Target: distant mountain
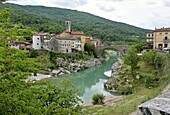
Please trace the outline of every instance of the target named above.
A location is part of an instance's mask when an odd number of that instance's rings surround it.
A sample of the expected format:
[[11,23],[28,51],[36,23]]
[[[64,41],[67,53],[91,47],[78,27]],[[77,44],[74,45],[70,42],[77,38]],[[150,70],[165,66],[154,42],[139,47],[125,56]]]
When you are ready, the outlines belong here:
[[58,8],[39,6],[28,6],[30,5],[25,6],[7,3],[2,5],[1,9],[4,8],[11,8],[12,13],[11,17],[12,23],[16,23],[20,22],[27,26],[30,26],[34,31],[55,33],[57,34],[65,30],[65,22],[66,18],[70,18],[70,19],[72,23],[72,30],[77,31],[77,30],[82,31],[87,35],[90,35],[104,40],[119,41],[130,41],[135,42],[144,38],[145,34],[147,30],[130,25],[123,23],[113,21],[100,17],[87,13],[74,10]]

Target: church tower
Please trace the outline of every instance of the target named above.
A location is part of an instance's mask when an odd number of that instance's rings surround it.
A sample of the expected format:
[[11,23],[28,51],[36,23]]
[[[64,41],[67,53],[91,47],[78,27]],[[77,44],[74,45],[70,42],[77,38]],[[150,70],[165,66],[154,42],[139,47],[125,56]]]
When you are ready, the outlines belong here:
[[70,19],[67,19],[65,22],[66,28],[66,32],[71,32],[71,23]]

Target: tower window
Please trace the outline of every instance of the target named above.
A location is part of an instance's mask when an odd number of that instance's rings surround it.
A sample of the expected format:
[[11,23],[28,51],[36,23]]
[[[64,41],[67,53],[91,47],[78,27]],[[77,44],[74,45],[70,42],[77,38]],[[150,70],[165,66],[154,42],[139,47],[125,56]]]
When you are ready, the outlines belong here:
[[39,45],[39,43],[36,44]]
[[39,40],[39,38],[36,39]]

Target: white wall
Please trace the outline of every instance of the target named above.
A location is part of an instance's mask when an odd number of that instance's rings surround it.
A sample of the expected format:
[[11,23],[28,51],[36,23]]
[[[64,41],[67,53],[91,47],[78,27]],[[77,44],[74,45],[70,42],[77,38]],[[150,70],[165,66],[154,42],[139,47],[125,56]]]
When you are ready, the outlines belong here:
[[33,46],[31,46],[35,49],[41,49],[41,45],[42,45],[40,36],[33,36]]
[[10,47],[13,48],[19,49],[19,44],[11,44]]

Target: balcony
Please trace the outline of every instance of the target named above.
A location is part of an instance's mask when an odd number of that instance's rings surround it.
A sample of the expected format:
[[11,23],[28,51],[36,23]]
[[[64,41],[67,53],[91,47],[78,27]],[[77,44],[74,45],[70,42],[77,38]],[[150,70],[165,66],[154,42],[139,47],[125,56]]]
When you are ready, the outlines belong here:
[[169,39],[165,39],[163,40],[164,44],[168,44],[169,43]]

